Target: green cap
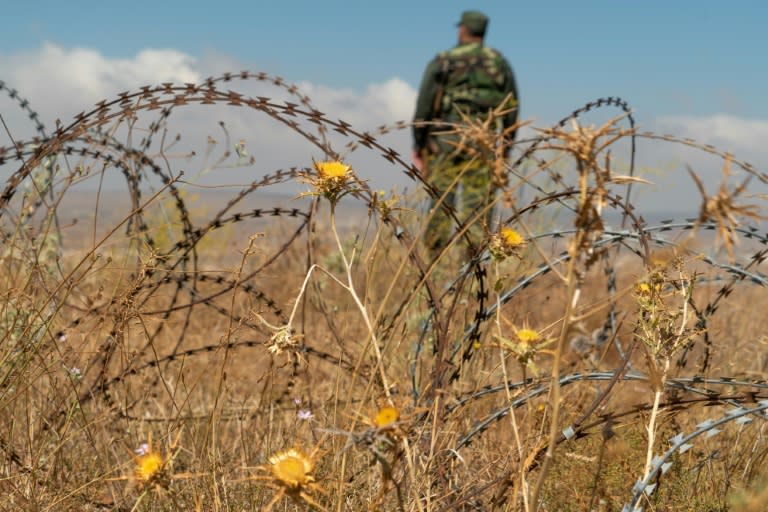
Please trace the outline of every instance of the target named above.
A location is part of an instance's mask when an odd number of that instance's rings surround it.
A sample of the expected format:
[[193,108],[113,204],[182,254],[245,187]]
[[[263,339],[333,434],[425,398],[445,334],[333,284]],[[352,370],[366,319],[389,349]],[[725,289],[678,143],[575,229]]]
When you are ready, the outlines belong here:
[[484,35],[489,21],[488,17],[479,11],[464,11],[462,14],[461,19],[457,25],[464,25],[469,32],[474,35]]

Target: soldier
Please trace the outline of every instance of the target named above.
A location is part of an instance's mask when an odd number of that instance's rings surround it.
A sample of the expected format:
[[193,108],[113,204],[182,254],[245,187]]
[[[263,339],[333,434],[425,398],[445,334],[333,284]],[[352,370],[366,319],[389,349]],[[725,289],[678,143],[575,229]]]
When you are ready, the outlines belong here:
[[[461,124],[463,115],[473,119],[482,119],[492,110],[500,107],[505,112],[496,128],[501,133],[515,125],[518,115],[518,96],[513,71],[502,53],[483,45],[489,18],[477,11],[465,11],[458,25],[458,45],[437,55],[427,66],[421,82],[414,119],[413,136],[413,161],[424,177],[441,195],[448,190],[458,174],[462,173],[460,193],[456,195],[456,187],[447,192],[446,201],[458,210],[460,220],[465,221],[470,213],[477,208],[490,203],[495,192],[489,159],[466,151],[459,143],[462,137],[457,133],[445,133],[454,130],[455,125],[440,126],[440,122]],[[433,256],[437,256],[451,237],[452,221],[438,209],[430,220],[424,241]],[[507,130],[502,153],[506,157],[515,134],[513,129]],[[479,242],[483,235],[476,222],[469,232],[472,240]],[[492,212],[490,207],[484,220],[490,226]],[[460,204],[455,203],[460,195]]]

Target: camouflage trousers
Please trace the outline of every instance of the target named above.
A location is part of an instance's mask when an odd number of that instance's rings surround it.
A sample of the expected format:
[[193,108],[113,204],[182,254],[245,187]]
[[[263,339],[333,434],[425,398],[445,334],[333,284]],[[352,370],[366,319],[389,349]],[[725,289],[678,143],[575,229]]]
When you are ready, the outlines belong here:
[[[439,197],[446,193],[444,201],[456,209],[458,219],[463,223],[471,219],[473,212],[475,216],[494,198],[495,190],[492,180],[490,167],[484,162],[455,158],[439,154],[427,157],[424,163],[428,171],[427,181],[437,190]],[[428,224],[424,238],[425,246],[435,258],[447,244],[457,227],[455,222],[439,205],[435,211],[439,198],[432,199],[431,210],[435,210]],[[467,232],[472,243],[476,246],[481,243],[485,237],[484,223],[489,230],[492,220],[493,208],[488,208],[487,212],[476,219]],[[460,179],[454,184],[454,180],[460,175]]]

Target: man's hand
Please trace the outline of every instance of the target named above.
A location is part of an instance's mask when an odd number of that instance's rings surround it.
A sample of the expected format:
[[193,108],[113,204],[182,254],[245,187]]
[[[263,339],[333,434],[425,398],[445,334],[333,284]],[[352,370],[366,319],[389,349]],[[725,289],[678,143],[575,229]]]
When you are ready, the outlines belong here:
[[418,170],[421,172],[423,168],[423,161],[419,151],[417,150],[413,150],[412,155],[412,160],[413,164],[416,168]]
[[412,160],[413,164],[420,173],[423,179],[427,179],[427,171],[424,165],[424,162],[420,152],[417,150],[413,150],[412,155]]

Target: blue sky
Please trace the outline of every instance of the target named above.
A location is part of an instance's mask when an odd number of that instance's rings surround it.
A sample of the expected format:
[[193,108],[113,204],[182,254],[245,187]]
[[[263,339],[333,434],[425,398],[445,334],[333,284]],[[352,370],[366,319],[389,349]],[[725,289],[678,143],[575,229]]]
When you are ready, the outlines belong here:
[[[267,2],[134,1],[120,4],[104,1],[40,1],[7,3],[3,7],[3,28],[0,32],[0,78],[29,98],[49,124],[57,117],[68,117],[117,92],[160,81],[195,81],[220,72],[247,69],[280,75],[303,86],[321,108],[364,129],[410,117],[422,70],[432,55],[456,43],[455,23],[464,9],[480,9],[492,18],[486,43],[504,52],[516,72],[521,98],[521,115],[538,126],[546,126],[593,99],[617,95],[630,103],[641,128],[688,137],[731,151],[758,166],[768,167],[768,104],[764,91],[768,78],[765,54],[768,44],[764,23],[768,20],[768,3],[759,1],[720,2],[620,1],[594,1],[420,2],[396,0],[383,2],[299,1]],[[256,132],[264,148],[284,147],[250,119],[231,119],[232,125],[243,129],[234,136],[246,138]],[[664,161],[688,162],[689,156],[654,147],[648,152]],[[404,133],[390,144],[405,152],[410,148]],[[0,100],[0,112],[12,120],[13,108]],[[715,162],[710,173],[715,180],[721,166]]]
[[368,2],[314,1],[257,2],[133,1],[116,8],[115,2],[85,1],[8,2],[3,8],[3,29],[0,33],[0,51],[7,53],[36,48],[45,41],[68,47],[86,47],[100,50],[106,57],[128,57],[145,48],[171,48],[197,57],[209,51],[228,55],[256,69],[265,70],[296,81],[305,80],[333,87],[358,88],[396,76],[417,87],[424,64],[433,54],[455,42],[455,22],[463,8],[480,8],[492,18],[487,42],[507,54],[518,76],[525,115],[547,121],[600,95],[618,95],[629,101],[643,115],[699,115],[726,113],[747,117],[768,118],[768,107],[763,92],[768,76],[764,62],[768,39],[764,26],[768,18],[768,3],[757,1],[732,2],[606,1],[413,2],[409,1]]

